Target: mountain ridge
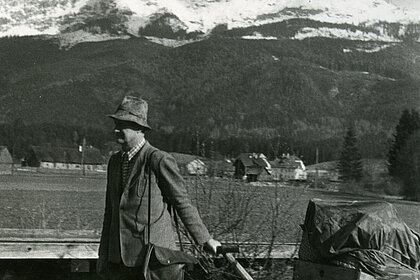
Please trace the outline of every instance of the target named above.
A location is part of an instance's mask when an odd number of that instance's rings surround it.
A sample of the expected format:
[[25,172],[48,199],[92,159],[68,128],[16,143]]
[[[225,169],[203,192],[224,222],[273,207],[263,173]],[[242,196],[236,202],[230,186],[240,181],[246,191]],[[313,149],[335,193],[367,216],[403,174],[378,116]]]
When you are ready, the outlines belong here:
[[[150,102],[150,120],[154,130],[151,137],[160,147],[180,152],[196,152],[197,136],[207,153],[212,149],[224,154],[258,150],[272,157],[275,144],[282,143],[284,149],[297,149],[308,158],[317,146],[323,147],[324,159],[335,159],[340,146],[342,136],[348,126],[354,124],[360,137],[363,153],[377,157],[384,156],[390,138],[401,111],[406,108],[420,109],[418,90],[420,86],[420,63],[414,58],[420,55],[420,44],[411,41],[390,43],[323,38],[309,38],[301,40],[292,40],[282,34],[291,34],[301,27],[319,23],[306,20],[292,20],[288,25],[291,30],[283,30],[285,23],[231,30],[221,29],[205,39],[175,48],[166,47],[142,38],[78,44],[68,50],[60,49],[56,39],[33,37],[0,39],[1,58],[4,63],[0,67],[0,120],[5,125],[21,120],[29,126],[36,127],[46,124],[102,130],[103,139],[87,139],[99,148],[107,141],[113,141],[110,132],[113,124],[104,116],[112,112],[125,94],[138,94]],[[263,30],[277,30],[279,40],[243,40],[242,35],[257,31],[265,35]],[[0,141],[9,143],[7,134],[2,134],[0,128]],[[34,136],[32,141],[42,141]]]
[[314,0],[309,2],[304,0],[284,1],[263,0],[211,1],[180,1],[170,2],[159,0],[146,0],[135,2],[124,0],[71,0],[57,0],[53,3],[45,2],[27,3],[23,4],[19,1],[7,2],[0,10],[0,36],[23,35],[39,35],[44,34],[57,36],[63,47],[70,47],[78,43],[86,41],[94,41],[143,36],[148,36],[173,39],[189,39],[207,35],[220,25],[224,25],[228,29],[244,28],[286,21],[292,19],[305,19],[334,24],[349,24],[362,27],[372,27],[384,37],[390,35],[380,28],[383,23],[394,24],[397,29],[391,33],[399,33],[398,37],[391,35],[394,39],[404,35],[411,26],[415,26],[416,35],[414,39],[419,40],[420,27],[419,23],[420,11],[408,11],[399,8],[384,0],[354,1],[343,0],[337,1]]

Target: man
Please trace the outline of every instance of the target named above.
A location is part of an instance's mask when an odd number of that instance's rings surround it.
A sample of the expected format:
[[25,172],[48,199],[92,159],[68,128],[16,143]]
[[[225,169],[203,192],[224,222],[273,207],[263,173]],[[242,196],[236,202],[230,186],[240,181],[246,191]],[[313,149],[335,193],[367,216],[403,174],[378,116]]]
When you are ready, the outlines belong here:
[[[108,165],[106,199],[105,211],[97,265],[97,273],[106,279],[143,279],[141,267],[145,254],[145,244],[148,240],[155,245],[172,249],[176,249],[176,236],[168,208],[168,204],[172,205],[190,234],[197,243],[206,246],[211,252],[216,253],[217,248],[221,243],[216,240],[212,239],[201,219],[196,208],[192,205],[185,188],[183,179],[172,156],[155,148],[145,140],[144,133],[151,128],[147,122],[148,104],[143,99],[132,96],[126,96],[115,113],[109,116],[114,120],[116,141],[121,145],[122,150],[111,157]],[[149,195],[148,190],[149,180],[151,184],[151,193],[150,234],[148,230],[148,206]],[[148,170],[152,170],[151,176],[148,175]]]

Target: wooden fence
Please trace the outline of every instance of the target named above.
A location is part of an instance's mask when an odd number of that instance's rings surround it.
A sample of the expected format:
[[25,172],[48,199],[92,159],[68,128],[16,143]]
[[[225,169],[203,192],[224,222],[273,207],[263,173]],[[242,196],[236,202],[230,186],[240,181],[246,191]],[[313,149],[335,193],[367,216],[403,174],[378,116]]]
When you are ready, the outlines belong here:
[[[97,259],[97,253],[99,245],[100,232],[93,230],[68,230],[62,231],[51,229],[0,229],[0,259]],[[251,242],[237,243],[221,242],[227,245],[238,245],[244,253],[244,257],[251,257],[251,254],[245,252],[253,252],[252,257],[261,258],[267,257],[266,253],[269,247],[271,247],[270,258],[277,258],[284,259],[294,257],[298,249],[298,244],[263,243]],[[256,251],[262,253],[255,253]]]

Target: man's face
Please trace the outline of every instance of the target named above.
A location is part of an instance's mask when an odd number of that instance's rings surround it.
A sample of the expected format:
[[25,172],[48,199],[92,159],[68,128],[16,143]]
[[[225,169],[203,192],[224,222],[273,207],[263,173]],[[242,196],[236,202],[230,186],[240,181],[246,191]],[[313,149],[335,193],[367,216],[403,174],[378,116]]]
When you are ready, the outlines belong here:
[[114,131],[116,139],[116,142],[121,145],[122,145],[123,150],[128,150],[134,147],[142,140],[144,136],[143,132],[139,129],[139,126],[134,123],[126,121],[122,121],[114,120],[115,126]]

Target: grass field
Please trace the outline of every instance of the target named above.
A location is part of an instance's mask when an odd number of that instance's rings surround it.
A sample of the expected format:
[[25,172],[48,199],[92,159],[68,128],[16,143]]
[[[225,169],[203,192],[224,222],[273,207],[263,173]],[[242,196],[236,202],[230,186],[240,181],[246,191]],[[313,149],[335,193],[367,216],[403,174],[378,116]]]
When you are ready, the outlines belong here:
[[[266,186],[258,186],[220,179],[191,178],[186,181],[189,194],[211,232],[217,237],[224,240],[228,239],[235,240],[259,242],[300,242],[300,226],[303,222],[308,201],[313,198],[327,199],[370,200],[378,200],[372,197],[358,197],[353,195],[320,190],[309,189],[302,185],[295,185],[273,184]],[[8,228],[81,229],[100,229],[102,224],[106,181],[105,176],[66,176],[35,174],[6,175],[0,176],[0,228]],[[392,200],[393,205],[397,208],[399,214],[408,225],[416,231],[420,231],[420,221],[417,217],[420,213],[420,203],[396,200]]]

